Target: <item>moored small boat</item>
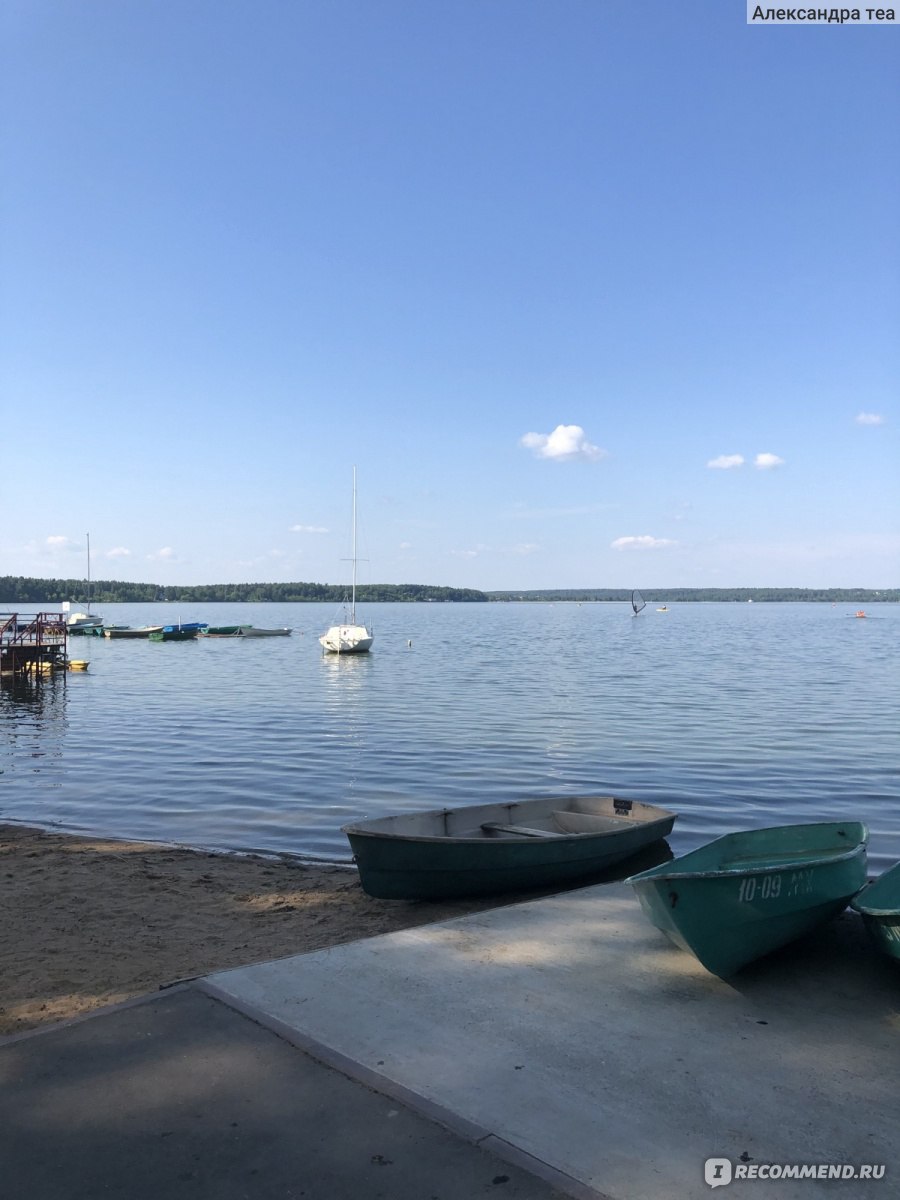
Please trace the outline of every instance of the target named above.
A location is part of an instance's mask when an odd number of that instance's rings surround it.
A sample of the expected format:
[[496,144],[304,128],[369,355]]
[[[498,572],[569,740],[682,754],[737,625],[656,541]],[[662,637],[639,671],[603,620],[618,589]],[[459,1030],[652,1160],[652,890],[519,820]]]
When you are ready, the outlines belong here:
[[370,650],[374,640],[373,630],[364,623],[357,623],[356,610],[357,533],[357,501],[356,468],[354,465],[353,476],[352,572],[351,604],[344,621],[331,625],[319,639],[319,643],[327,654],[363,654]]
[[229,625],[225,626],[205,626],[199,632],[198,636],[211,638],[228,637],[236,637],[241,636],[245,627],[238,625]]
[[333,625],[318,639],[326,653],[345,654],[359,654],[368,652],[373,644],[374,638],[372,631],[368,626],[356,623],[352,614],[350,619],[347,623]]
[[693,953],[710,972],[726,978],[752,961],[799,938],[839,914],[865,884],[867,829],[861,822],[848,821],[774,827],[729,834],[670,862],[631,877],[630,881],[648,918],[677,945]]
[[900,960],[900,862],[866,886],[851,902],[851,907],[862,915],[866,929],[874,945],[883,953],[889,957]]
[[68,635],[80,635],[91,634],[103,628],[103,618],[99,616],[92,616],[88,614],[78,612],[70,615],[66,621]]
[[161,632],[164,626],[145,626],[140,628],[118,627],[109,627],[105,628],[104,633],[105,638],[110,639],[147,639],[151,634]]
[[365,892],[374,897],[394,899],[432,899],[492,894],[563,885],[594,876],[666,837],[671,831],[676,814],[648,804],[610,796],[556,797],[508,803],[448,808],[370,819],[344,826]]
[[284,627],[280,628],[269,628],[249,626],[241,626],[240,629],[241,634],[246,637],[265,637],[288,636],[292,634],[292,629]]
[[165,625],[160,630],[150,633],[147,637],[152,641],[182,641],[195,639],[201,630],[206,628],[205,623],[199,622]]

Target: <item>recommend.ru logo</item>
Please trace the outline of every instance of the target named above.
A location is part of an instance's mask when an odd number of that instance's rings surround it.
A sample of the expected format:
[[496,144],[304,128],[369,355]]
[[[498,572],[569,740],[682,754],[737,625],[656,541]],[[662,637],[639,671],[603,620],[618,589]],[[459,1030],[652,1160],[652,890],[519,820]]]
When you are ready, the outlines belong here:
[[818,1180],[879,1180],[885,1177],[885,1164],[813,1163],[735,1163],[724,1157],[713,1157],[704,1161],[704,1181],[712,1188],[729,1184],[734,1180],[760,1180],[767,1181],[784,1179],[793,1180],[813,1179]]
[[708,1158],[704,1166],[704,1178],[706,1183],[713,1188],[731,1183],[733,1174],[732,1162],[724,1158]]

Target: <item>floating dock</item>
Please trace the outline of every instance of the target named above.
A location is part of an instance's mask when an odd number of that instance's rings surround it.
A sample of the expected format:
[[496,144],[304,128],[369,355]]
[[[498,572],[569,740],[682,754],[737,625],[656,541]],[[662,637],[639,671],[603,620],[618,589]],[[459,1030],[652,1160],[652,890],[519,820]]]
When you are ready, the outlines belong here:
[[65,667],[67,660],[67,631],[64,614],[60,613],[39,612],[34,614],[0,613],[0,674],[7,675],[30,672],[34,673]]

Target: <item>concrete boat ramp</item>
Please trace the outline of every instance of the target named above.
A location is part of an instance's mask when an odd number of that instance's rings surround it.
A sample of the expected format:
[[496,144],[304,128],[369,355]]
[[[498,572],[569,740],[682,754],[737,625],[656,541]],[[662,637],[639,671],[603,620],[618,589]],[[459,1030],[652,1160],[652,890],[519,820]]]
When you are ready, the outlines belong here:
[[[63,1054],[72,1074],[71,1038],[114,1021],[146,1022],[154,1005],[180,1003],[197,1010],[178,1034],[188,1047],[221,1025],[223,1058],[193,1056],[191,1072],[171,1075],[168,1122],[184,1121],[174,1109],[215,1060],[220,1096],[236,1084],[226,1055],[239,1045],[247,1095],[233,1099],[246,1107],[260,1089],[268,1090],[268,1164],[293,1143],[310,1168],[309,1139],[320,1164],[302,1187],[232,1192],[222,1185],[175,1190],[178,1196],[322,1197],[464,1200],[487,1195],[536,1200],[562,1195],[620,1200],[693,1200],[712,1191],[704,1176],[706,1159],[720,1158],[719,1179],[738,1168],[830,1166],[845,1174],[864,1165],[885,1169],[884,1179],[734,1178],[722,1196],[813,1200],[820,1197],[887,1198],[900,1190],[900,970],[870,950],[858,917],[849,912],[823,931],[722,982],[672,946],[646,921],[629,885],[598,885],[326,950],[213,975],[162,998],[0,1047],[0,1069],[10,1051],[23,1056],[12,1080],[21,1090],[29,1056]],[[395,1140],[385,1153],[361,1149],[366,1166],[336,1168],[340,1151],[391,1126]],[[20,1105],[41,1102],[32,1086],[27,1102],[12,1089],[13,1127],[3,1118],[13,1157],[22,1152]],[[292,1055],[320,1074],[313,1086],[277,1070]],[[87,1104],[97,1067],[89,1079],[69,1080]],[[408,1165],[403,1170],[396,1140],[402,1126]],[[26,1168],[19,1183],[33,1189],[37,1180]],[[165,1091],[165,1072],[151,1072],[156,1088]],[[45,1189],[20,1195],[83,1195]],[[386,1164],[373,1183],[371,1162]],[[242,1156],[259,1154],[254,1141]]]
[[900,1186],[900,972],[870,951],[859,919],[848,913],[821,934],[751,967],[729,984],[707,973],[691,956],[671,946],[645,919],[628,884],[602,885],[211,977],[204,985],[210,993],[271,1027],[323,1060],[529,1167],[577,1197],[597,1194],[619,1200],[685,1199],[710,1194],[703,1165],[712,1156],[750,1164],[886,1164],[886,1178],[880,1181],[734,1180],[728,1187],[733,1196],[885,1196]]

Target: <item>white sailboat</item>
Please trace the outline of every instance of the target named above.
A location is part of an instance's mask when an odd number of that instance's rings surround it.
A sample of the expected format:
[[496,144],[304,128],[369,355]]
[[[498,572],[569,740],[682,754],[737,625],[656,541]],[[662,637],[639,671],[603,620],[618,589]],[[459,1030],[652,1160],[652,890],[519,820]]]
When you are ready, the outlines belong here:
[[103,627],[103,617],[91,616],[91,576],[90,553],[90,537],[88,532],[86,536],[87,542],[87,589],[86,612],[70,612],[71,604],[67,601],[62,604],[63,611],[66,615],[66,624],[69,633],[90,633]]
[[326,653],[346,654],[351,653],[355,654],[368,652],[375,638],[370,627],[357,622],[356,610],[357,552],[357,499],[356,466],[353,470],[352,569],[352,586],[350,610],[346,621],[332,625],[318,640]]

